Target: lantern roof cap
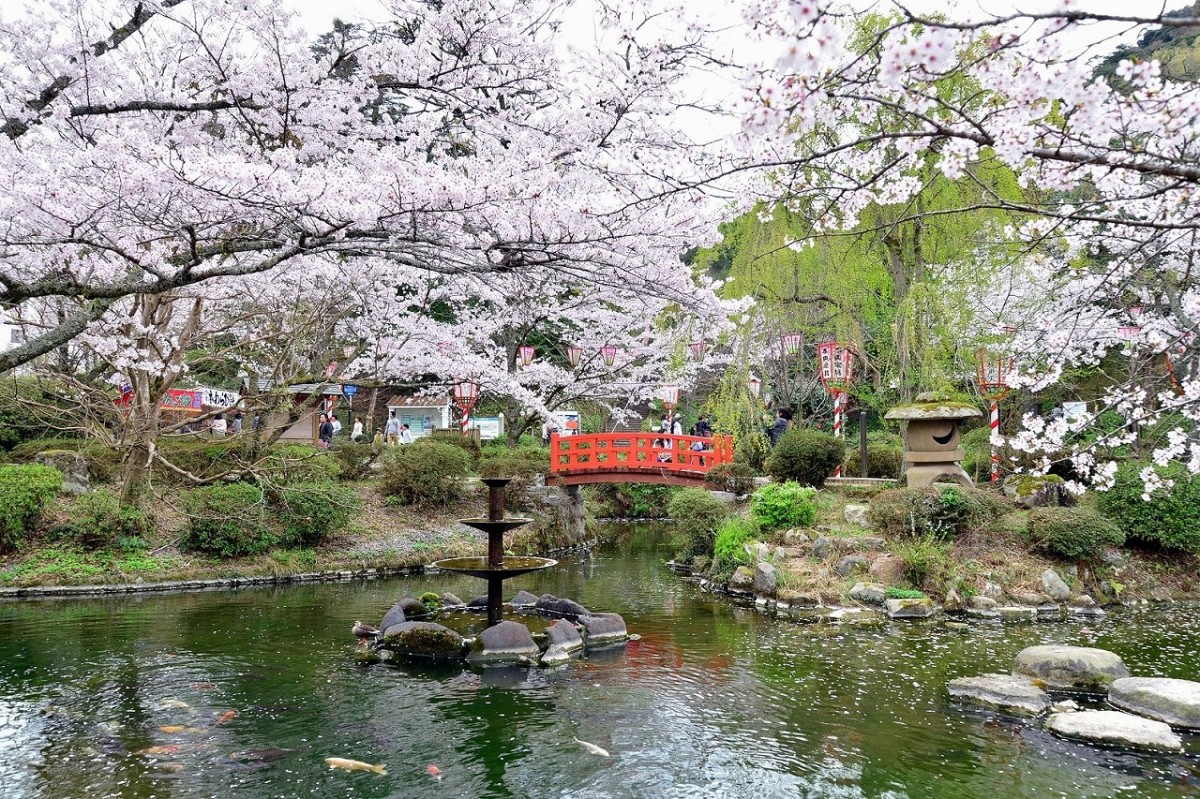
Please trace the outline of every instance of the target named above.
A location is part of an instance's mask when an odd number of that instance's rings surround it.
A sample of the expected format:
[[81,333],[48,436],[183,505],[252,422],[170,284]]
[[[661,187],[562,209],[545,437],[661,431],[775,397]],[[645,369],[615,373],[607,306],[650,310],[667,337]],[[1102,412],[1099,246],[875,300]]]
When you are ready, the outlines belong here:
[[894,407],[883,417],[888,420],[924,420],[963,419],[982,416],[982,412],[972,403],[954,400],[948,395],[936,392],[925,392],[918,395],[914,403]]

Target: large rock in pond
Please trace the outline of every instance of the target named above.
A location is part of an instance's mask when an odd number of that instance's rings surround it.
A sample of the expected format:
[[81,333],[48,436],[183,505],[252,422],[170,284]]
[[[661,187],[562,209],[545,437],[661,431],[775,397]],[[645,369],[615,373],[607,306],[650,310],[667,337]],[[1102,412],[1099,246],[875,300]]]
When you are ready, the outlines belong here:
[[514,607],[529,607],[537,605],[539,597],[525,590],[521,590],[507,603]]
[[1055,602],[1065,602],[1071,597],[1071,591],[1069,587],[1053,569],[1046,569],[1041,576],[1041,583],[1044,591]]
[[413,621],[407,621],[392,625],[384,629],[382,643],[384,647],[402,655],[439,660],[461,660],[464,646],[462,637],[456,632],[436,623]]
[[949,682],[949,692],[952,697],[963,702],[1017,715],[1037,716],[1047,710],[1051,703],[1049,695],[1034,684],[1030,678],[1001,674],[987,674],[979,676],[954,679]]
[[764,562],[758,562],[755,567],[754,588],[755,593],[771,596],[775,595],[778,584],[777,568],[772,564]]
[[1182,740],[1163,722],[1143,718],[1119,711],[1082,711],[1076,712],[1051,714],[1046,725],[1047,729],[1060,736],[1102,744],[1148,750],[1175,752],[1182,750]]
[[545,629],[549,640],[549,645],[541,658],[541,663],[548,666],[557,665],[567,662],[573,653],[583,648],[584,643],[578,631],[574,625],[564,619],[560,619]]
[[1200,730],[1200,682],[1169,678],[1150,678],[1128,677],[1115,680],[1109,687],[1109,702],[1115,706],[1138,715],[1164,722],[1174,727]]
[[540,649],[534,641],[528,627],[515,621],[502,621],[485,629],[478,636],[467,658],[471,664],[531,663],[537,661],[541,654]]
[[927,598],[913,598],[891,599],[886,600],[885,606],[889,619],[921,619],[931,617],[936,609],[931,599]]
[[393,609],[400,608],[408,619],[412,619],[432,615],[432,611],[423,603],[416,599],[411,597],[405,597],[399,601]]
[[1038,680],[1047,688],[1073,691],[1104,692],[1114,680],[1130,676],[1130,672],[1117,654],[1102,649],[1057,645],[1043,645],[1025,648],[1017,656],[1013,670],[1013,675],[1023,675]]
[[61,493],[77,496],[86,493],[90,490],[89,470],[85,457],[79,453],[66,450],[47,450],[36,455],[35,463],[57,469],[63,474],[64,479],[60,489]]
[[575,619],[582,615],[586,615],[590,612],[579,603],[567,598],[559,598],[549,594],[544,594],[536,601],[536,608],[539,612],[568,619]]
[[886,590],[882,585],[857,582],[849,592],[850,599],[867,604],[883,606],[887,600]]
[[738,566],[731,578],[728,585],[729,590],[735,592],[748,593],[752,591],[754,584],[754,571],[745,566]]
[[460,607],[465,604],[463,600],[457,596],[449,592],[444,592],[440,597],[442,602],[443,608],[450,607]]
[[399,602],[386,612],[378,627],[379,630],[384,631],[395,625],[405,622],[407,618],[402,606]]
[[603,613],[580,616],[578,620],[584,629],[584,639],[588,647],[602,646],[627,640],[628,634],[625,622],[619,614],[613,613]]

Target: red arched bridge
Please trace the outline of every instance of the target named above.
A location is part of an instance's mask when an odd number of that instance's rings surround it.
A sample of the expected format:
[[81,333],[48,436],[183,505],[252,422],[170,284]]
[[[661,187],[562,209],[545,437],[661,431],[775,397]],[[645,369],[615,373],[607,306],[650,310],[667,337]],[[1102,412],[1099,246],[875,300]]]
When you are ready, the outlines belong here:
[[560,485],[630,482],[693,486],[703,486],[706,474],[715,466],[733,462],[733,439],[727,435],[704,437],[655,433],[610,433],[561,436],[554,432],[550,438],[550,467],[547,482]]

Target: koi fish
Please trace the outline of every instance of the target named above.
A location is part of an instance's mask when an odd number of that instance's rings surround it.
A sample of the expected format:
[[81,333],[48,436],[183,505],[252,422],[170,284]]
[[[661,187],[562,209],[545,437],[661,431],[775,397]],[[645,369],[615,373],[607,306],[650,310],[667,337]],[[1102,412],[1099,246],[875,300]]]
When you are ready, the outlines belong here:
[[183,732],[188,729],[186,725],[165,725],[158,727],[159,731],[170,734],[179,733]]
[[238,715],[236,711],[232,710],[228,710],[220,715],[214,723],[214,726],[219,726],[233,719]]
[[159,755],[168,755],[175,754],[182,751],[183,747],[178,745],[159,745],[147,747],[138,751],[137,754],[154,756]]
[[583,747],[587,751],[593,754],[604,757],[609,757],[610,753],[604,749],[594,744],[581,740],[576,737],[572,740]]
[[381,776],[386,776],[387,773],[385,764],[374,765],[357,760],[334,757],[328,757],[323,760],[329,765],[330,769],[343,769],[349,771],[369,771]]
[[427,773],[435,780],[440,782],[443,774],[441,769],[434,764],[429,764],[426,769]]

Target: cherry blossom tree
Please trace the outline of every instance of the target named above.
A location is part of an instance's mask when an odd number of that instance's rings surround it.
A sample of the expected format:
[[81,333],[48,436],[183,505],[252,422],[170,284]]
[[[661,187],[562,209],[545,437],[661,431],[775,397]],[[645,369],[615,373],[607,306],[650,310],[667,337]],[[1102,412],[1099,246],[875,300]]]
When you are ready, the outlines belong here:
[[[1122,60],[1115,69],[1119,86],[1096,74],[1078,37],[1104,23],[1134,30],[1155,26],[1179,29],[1200,25],[1191,15],[1098,14],[1067,0],[1054,13],[964,17],[926,17],[904,10],[867,33],[852,15],[823,0],[750,0],[742,11],[761,39],[761,50],[780,55],[753,68],[745,103],[744,148],[730,160],[730,170],[769,170],[771,181],[764,190],[810,215],[818,234],[853,228],[874,205],[899,209],[901,219],[920,219],[925,212],[917,202],[929,165],[953,181],[968,175],[967,165],[996,162],[1015,172],[1025,193],[1013,198],[980,182],[978,196],[968,206],[939,209],[942,214],[1003,210],[1017,221],[996,234],[1009,243],[1011,273],[980,285],[992,322],[1018,327],[1010,347],[1020,358],[1020,383],[1033,391],[1059,379],[1066,369],[1097,364],[1117,351],[1133,352],[1136,361],[1100,405],[1120,411],[1128,422],[1115,438],[1128,441],[1139,428],[1169,417],[1182,420],[1152,454],[1155,461],[1179,460],[1200,472],[1200,360],[1193,342],[1200,320],[1200,294],[1193,262],[1200,222],[1194,207],[1200,172],[1196,143],[1200,132],[1200,91],[1195,83],[1164,80],[1157,61]],[[1076,470],[1104,485],[1114,468],[1068,442],[1079,425],[1031,418],[1015,446],[1049,460],[1073,454]]]

